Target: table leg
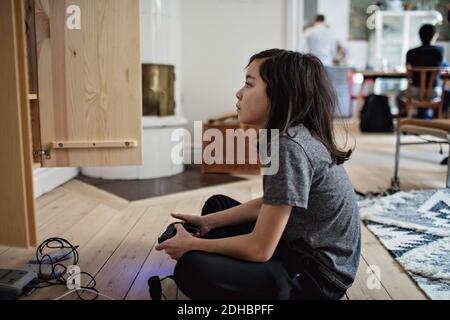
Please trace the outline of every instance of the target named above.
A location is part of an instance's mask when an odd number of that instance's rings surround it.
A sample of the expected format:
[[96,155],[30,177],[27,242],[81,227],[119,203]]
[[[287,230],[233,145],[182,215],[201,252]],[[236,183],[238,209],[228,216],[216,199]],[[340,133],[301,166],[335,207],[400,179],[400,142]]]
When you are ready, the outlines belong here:
[[364,103],[364,99],[365,87],[366,82],[364,79],[361,85],[357,99],[357,104],[355,112],[355,115],[356,119],[359,119],[362,108]]

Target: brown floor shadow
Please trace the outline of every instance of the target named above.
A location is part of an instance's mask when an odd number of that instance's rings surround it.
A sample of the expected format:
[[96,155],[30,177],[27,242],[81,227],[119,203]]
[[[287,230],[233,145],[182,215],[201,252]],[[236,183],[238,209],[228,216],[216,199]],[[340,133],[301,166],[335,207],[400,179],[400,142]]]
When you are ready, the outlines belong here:
[[246,179],[232,176],[228,174],[202,174],[199,167],[195,166],[187,166],[184,172],[178,175],[171,177],[147,180],[108,180],[92,178],[80,175],[76,179],[130,201],[134,201],[161,196],[187,191],[234,182],[245,181]]

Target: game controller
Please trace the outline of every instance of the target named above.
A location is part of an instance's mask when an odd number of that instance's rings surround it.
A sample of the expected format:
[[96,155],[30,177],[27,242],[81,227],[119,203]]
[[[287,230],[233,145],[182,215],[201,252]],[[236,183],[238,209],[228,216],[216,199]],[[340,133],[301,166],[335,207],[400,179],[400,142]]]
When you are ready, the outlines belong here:
[[160,244],[172,238],[176,235],[177,231],[176,226],[177,224],[181,224],[189,234],[195,235],[200,233],[200,229],[197,227],[191,224],[177,222],[169,225],[166,230],[158,239],[158,243]]

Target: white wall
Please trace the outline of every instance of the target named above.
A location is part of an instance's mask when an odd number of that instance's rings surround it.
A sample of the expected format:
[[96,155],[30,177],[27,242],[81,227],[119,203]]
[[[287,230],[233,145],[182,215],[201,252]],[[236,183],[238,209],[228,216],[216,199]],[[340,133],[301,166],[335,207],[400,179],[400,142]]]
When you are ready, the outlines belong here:
[[181,13],[182,23],[183,114],[189,121],[191,130],[193,121],[206,120],[224,113],[235,111],[236,98],[235,93],[243,85],[245,73],[244,69],[251,55],[262,50],[276,47],[285,48],[287,39],[286,20],[286,0],[183,0]]

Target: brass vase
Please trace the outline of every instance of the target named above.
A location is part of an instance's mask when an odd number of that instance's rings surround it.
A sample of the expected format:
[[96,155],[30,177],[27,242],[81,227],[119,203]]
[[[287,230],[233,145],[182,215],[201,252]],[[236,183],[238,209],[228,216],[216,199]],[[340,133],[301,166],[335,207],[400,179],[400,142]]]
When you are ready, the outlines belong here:
[[147,64],[143,64],[142,67],[143,103],[143,116],[171,116],[175,114],[175,69],[173,65]]

